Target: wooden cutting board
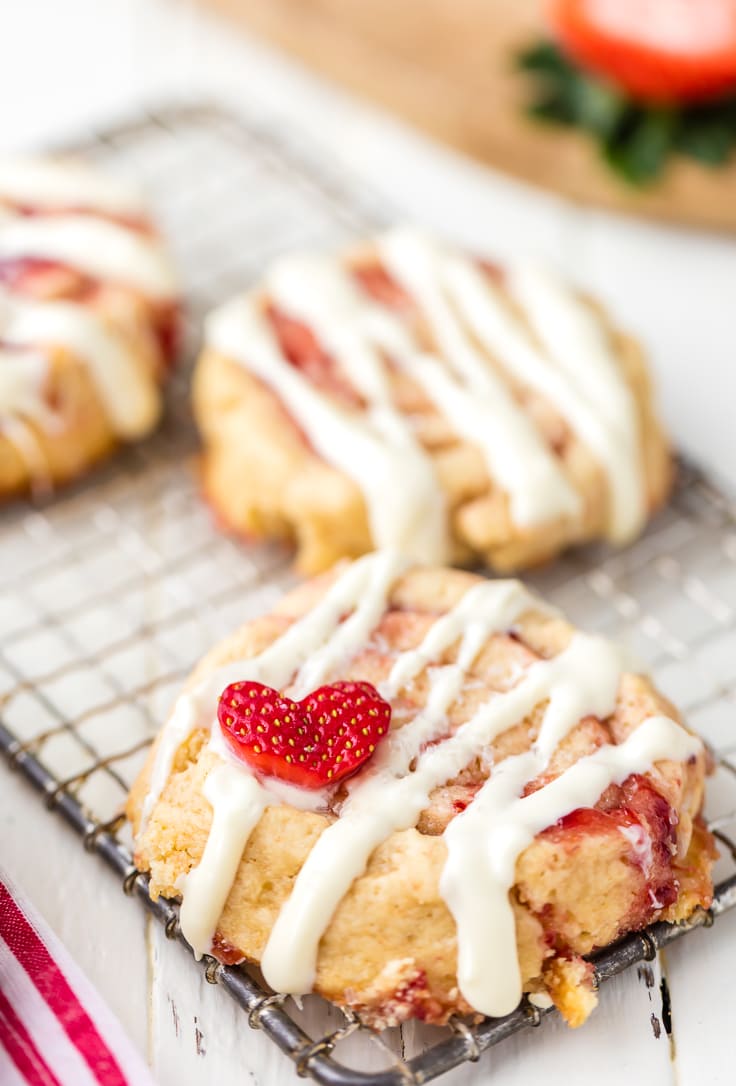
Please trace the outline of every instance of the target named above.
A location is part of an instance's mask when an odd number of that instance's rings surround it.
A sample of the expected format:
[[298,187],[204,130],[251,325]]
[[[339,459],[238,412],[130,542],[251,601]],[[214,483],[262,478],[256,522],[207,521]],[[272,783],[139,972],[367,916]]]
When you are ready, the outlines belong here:
[[608,171],[587,139],[577,133],[534,123],[523,115],[528,83],[514,71],[513,56],[519,49],[540,36],[542,0],[205,0],[205,3],[280,46],[319,71],[398,114],[434,136],[498,168],[582,202],[709,228],[736,230],[736,164],[714,171],[688,160],[673,161],[660,181],[645,190],[634,189]]

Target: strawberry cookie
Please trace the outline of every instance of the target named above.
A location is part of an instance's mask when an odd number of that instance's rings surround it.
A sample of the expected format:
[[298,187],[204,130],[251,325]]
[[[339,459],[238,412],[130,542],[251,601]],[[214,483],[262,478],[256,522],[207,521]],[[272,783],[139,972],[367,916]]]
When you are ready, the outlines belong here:
[[483,563],[502,572],[546,561],[569,545],[603,537],[621,545],[633,539],[667,495],[671,479],[671,457],[654,410],[646,368],[637,344],[614,328],[598,307],[542,268],[522,264],[500,270],[411,229],[397,229],[344,256],[291,255],[275,263],[258,290],[231,300],[210,316],[194,383],[194,407],[204,442],[203,485],[222,522],[246,536],[287,539],[296,545],[299,568],[316,573],[339,559],[390,546],[430,563]]
[[514,1010],[524,992],[548,994],[572,1026],[583,1022],[597,1001],[586,954],[656,920],[679,920],[711,902],[713,842],[701,818],[706,761],[703,746],[645,677],[627,672],[620,649],[604,639],[579,632],[515,581],[488,581],[460,571],[414,566],[388,551],[340,565],[286,596],[271,614],[250,622],[203,659],[180,696],[128,800],[139,867],[151,873],[151,894],[181,899],[180,927],[196,954],[257,964],[274,991],[297,994],[315,991],[382,1028],[413,1017],[439,1025],[453,1013],[498,1016]]
[[0,159],[0,498],[29,490],[42,491],[79,475],[122,442],[143,438],[155,427],[162,407],[161,387],[173,360],[178,322],[176,283],[165,251],[138,195],[77,162],[64,160]]

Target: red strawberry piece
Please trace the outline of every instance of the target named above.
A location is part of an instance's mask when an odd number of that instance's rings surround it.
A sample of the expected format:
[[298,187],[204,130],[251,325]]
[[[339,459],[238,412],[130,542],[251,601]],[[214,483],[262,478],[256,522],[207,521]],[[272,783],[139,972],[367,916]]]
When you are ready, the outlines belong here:
[[548,0],[547,13],[554,34],[568,54],[580,64],[628,91],[636,100],[657,103],[697,102],[732,94],[736,88],[736,0],[569,0]]
[[412,301],[410,297],[382,265],[377,263],[359,265],[352,269],[353,276],[365,292],[376,301],[390,308],[398,310],[406,309],[412,305]]
[[389,730],[392,708],[368,682],[338,682],[320,687],[301,701],[295,701],[258,682],[244,681],[232,684],[225,689],[218,703],[218,718],[223,735],[231,750],[257,772],[308,789],[318,789],[333,785],[356,772],[372,755]]
[[72,298],[76,300],[92,287],[93,281],[90,277],[58,261],[32,257],[16,258],[0,260],[0,282],[11,290],[44,300],[60,298]]
[[319,388],[350,406],[359,408],[364,405],[361,396],[351,385],[335,360],[322,346],[310,328],[289,316],[274,306],[270,306],[266,313],[284,354],[291,365],[302,371],[309,381]]

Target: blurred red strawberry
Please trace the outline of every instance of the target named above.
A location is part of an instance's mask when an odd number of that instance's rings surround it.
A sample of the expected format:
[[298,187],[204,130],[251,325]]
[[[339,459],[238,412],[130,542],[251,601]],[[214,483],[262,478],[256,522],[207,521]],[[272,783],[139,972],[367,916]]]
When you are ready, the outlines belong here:
[[549,0],[548,11],[552,31],[564,51],[583,67],[607,79],[641,101],[659,103],[677,103],[706,101],[736,90],[736,0]]

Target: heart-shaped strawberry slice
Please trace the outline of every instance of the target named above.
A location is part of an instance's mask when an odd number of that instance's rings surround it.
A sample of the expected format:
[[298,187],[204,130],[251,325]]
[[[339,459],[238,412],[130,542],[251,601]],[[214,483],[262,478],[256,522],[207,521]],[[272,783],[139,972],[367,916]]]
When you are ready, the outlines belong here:
[[224,736],[231,750],[257,772],[308,789],[318,789],[333,785],[351,775],[372,756],[378,744],[388,734],[392,708],[368,682],[338,682],[320,687],[302,700],[297,702],[258,682],[242,681],[229,685],[221,695],[218,706],[218,719]]

